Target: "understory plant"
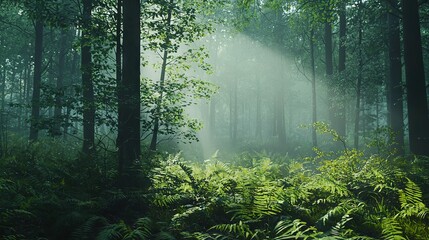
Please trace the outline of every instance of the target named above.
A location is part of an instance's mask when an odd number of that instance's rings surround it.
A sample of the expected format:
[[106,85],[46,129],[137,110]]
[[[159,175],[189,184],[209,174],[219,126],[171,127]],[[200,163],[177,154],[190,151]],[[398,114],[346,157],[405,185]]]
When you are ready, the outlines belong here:
[[[70,152],[71,142],[41,142],[31,145],[22,144],[13,146],[20,151],[4,156],[0,162],[0,235],[2,239],[205,239],[278,239],[427,239],[429,232],[427,198],[423,186],[427,185],[420,166],[420,157],[413,160],[372,151],[351,149],[343,142],[344,149],[337,151],[315,149],[312,157],[295,158],[267,153],[242,153],[231,159],[223,159],[218,152],[208,159],[198,163],[186,161],[180,154],[152,156],[151,169],[141,173],[150,181],[148,188],[120,189],[115,186],[116,175],[114,158],[101,154],[91,162],[83,161]],[[330,134],[338,141],[342,141],[324,124],[318,130]]]
[[429,234],[427,210],[422,191],[418,184],[409,177],[409,170],[401,168],[408,159],[370,153],[348,148],[345,142],[332,130],[323,124],[318,127],[319,132],[331,134],[336,141],[342,141],[344,149],[338,152],[315,149],[315,156],[302,159],[285,159],[279,160],[268,154],[246,154],[242,165],[231,162],[220,161],[216,155],[202,164],[188,163],[178,155],[171,156],[155,170],[152,191],[156,193],[152,202],[159,213],[163,211],[172,231],[179,239],[360,239],[425,239]]

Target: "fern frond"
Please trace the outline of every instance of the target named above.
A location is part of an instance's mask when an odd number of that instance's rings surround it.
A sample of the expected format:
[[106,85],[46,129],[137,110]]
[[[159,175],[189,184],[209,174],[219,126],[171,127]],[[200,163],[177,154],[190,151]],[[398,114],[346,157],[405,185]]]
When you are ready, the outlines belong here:
[[428,214],[429,210],[423,202],[422,197],[422,192],[419,186],[407,177],[406,185],[404,190],[399,190],[399,200],[401,204],[401,210],[397,216],[401,217],[405,217],[416,216],[422,219],[426,218],[427,214]]
[[142,236],[146,236],[147,239],[152,233],[152,224],[153,224],[151,219],[146,217],[142,217],[144,218],[140,218],[136,221],[135,226],[136,230],[137,230],[142,233],[141,234]]
[[166,207],[174,205],[181,201],[184,197],[183,195],[177,194],[169,195],[165,194],[155,194],[154,198],[152,201],[153,204],[158,207]]
[[311,227],[307,227],[306,222],[304,222],[299,219],[295,219],[295,220],[291,222],[283,221],[278,222],[274,229],[275,237],[274,236],[273,240],[299,239],[305,239],[314,238],[319,234],[316,229],[317,228]]
[[97,216],[95,216],[90,218],[73,232],[72,234],[72,238],[81,240],[88,239],[93,239],[93,236],[96,231],[97,233],[99,229],[107,225],[109,225],[108,224],[107,220],[103,217]]
[[123,240],[124,238],[130,231],[129,227],[122,221],[120,221],[120,222],[116,224],[112,224],[105,227],[98,235],[96,239],[97,240]]
[[226,224],[222,224],[216,225],[210,228],[209,230],[215,230],[219,231],[223,233],[232,234],[233,236],[240,237],[246,239],[251,239],[254,235],[255,233],[251,231],[249,226],[241,221],[237,222],[239,223]]
[[352,214],[361,210],[362,210],[365,205],[363,202],[353,199],[347,199],[345,200],[344,200],[334,208],[329,210],[326,214],[321,217],[318,221],[322,221],[323,224],[326,225],[326,222],[335,217],[337,217],[341,216],[341,217],[346,219],[347,218]]
[[342,216],[341,220],[337,222],[335,226],[333,227],[331,231],[334,236],[342,236],[350,234],[352,230],[349,229],[345,230],[345,227],[346,223],[353,219],[349,214],[346,214]]
[[15,234],[13,235],[9,235],[1,236],[3,240],[20,240],[25,239],[27,238],[23,235],[19,234]]
[[395,218],[384,218],[382,222],[382,239],[387,240],[407,240],[404,236],[403,238],[403,233],[402,229],[400,225],[396,220]]
[[156,233],[155,240],[176,240],[176,238],[172,235],[169,233],[163,231],[161,232],[157,234]]

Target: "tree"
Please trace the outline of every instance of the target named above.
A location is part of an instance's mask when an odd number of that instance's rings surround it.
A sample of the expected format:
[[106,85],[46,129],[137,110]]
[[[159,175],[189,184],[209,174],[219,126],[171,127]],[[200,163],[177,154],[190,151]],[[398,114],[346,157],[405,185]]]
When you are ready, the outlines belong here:
[[337,112],[336,105],[335,100],[336,102],[335,94],[331,94],[336,92],[332,88],[333,82],[333,78],[332,78],[334,71],[333,66],[334,68],[333,61],[333,52],[332,29],[332,24],[329,16],[325,16],[324,31],[325,54],[325,71],[328,84],[329,88],[328,91],[331,92],[327,95],[330,96],[328,100],[329,102],[329,118],[331,123],[335,123],[336,121],[335,120]]
[[39,129],[38,126],[40,115],[40,92],[42,73],[42,65],[43,43],[43,23],[41,19],[36,19],[35,28],[35,44],[34,67],[33,90],[31,105],[31,121],[29,141],[36,141],[38,138],[38,133]]
[[159,130],[160,120],[161,106],[163,99],[165,81],[165,77],[168,58],[169,51],[171,46],[171,37],[173,30],[171,30],[172,24],[173,0],[170,0],[167,4],[167,16],[165,24],[166,31],[166,35],[163,49],[163,53],[161,70],[161,74],[159,82],[160,95],[157,99],[155,115],[154,124],[151,143],[149,149],[149,150],[154,151],[156,150],[156,146],[158,141],[157,139]]
[[[195,132],[201,128],[201,124],[197,120],[187,118],[184,108],[194,103],[200,98],[207,98],[213,93],[209,84],[198,77],[203,74],[210,71],[210,67],[205,61],[208,55],[203,46],[195,48],[188,46],[212,31],[212,24],[208,22],[202,22],[197,17],[204,9],[203,2],[183,0],[151,0],[145,2],[144,9],[145,22],[143,26],[144,32],[144,49],[158,54],[161,60],[159,72],[159,80],[145,78],[145,83],[143,87],[145,107],[143,111],[147,117],[143,122],[143,130],[150,132],[151,136],[149,151],[155,151],[161,135],[166,135],[172,138],[181,138],[188,141],[197,140]],[[203,71],[193,75],[190,70],[193,65]]]
[[91,19],[93,4],[92,0],[83,0],[82,32],[81,49],[82,53],[81,54],[82,83],[83,93],[83,150],[84,155],[91,156],[95,149],[94,143],[95,141],[95,112],[94,93],[94,89],[92,77],[92,65],[91,42]]
[[66,46],[68,36],[69,32],[65,29],[61,29],[60,37],[58,43],[59,52],[58,53],[58,68],[56,88],[56,96],[54,110],[54,117],[53,136],[57,136],[61,135],[62,109],[63,111],[63,91],[64,85],[65,67],[65,63],[67,51]]
[[[346,39],[347,30],[346,7],[346,3],[341,3],[339,11],[339,40],[338,71],[340,79],[340,82],[345,82],[346,58]],[[336,121],[333,125],[335,126],[337,131],[339,135],[345,137],[346,135],[346,113],[344,95],[339,100],[338,107],[338,111],[336,115]]]
[[132,168],[137,164],[139,164],[141,151],[140,146],[140,0],[127,0],[123,2],[123,58],[122,81],[120,85],[118,109],[118,134],[117,143],[119,150],[119,164],[120,184],[123,186],[128,186],[131,184],[130,180]]
[[429,128],[428,109],[426,87],[425,76],[422,52],[422,46],[420,29],[419,10],[419,4],[418,0],[402,0],[403,16],[403,28],[404,50],[404,55],[406,75],[407,101],[408,112],[409,138],[410,150],[412,154],[429,156]]
[[358,17],[357,15],[358,21],[358,70],[358,74],[356,82],[356,94],[355,111],[354,134],[354,146],[357,150],[359,147],[359,136],[361,116],[362,94],[363,69],[363,57],[362,44],[363,38],[362,15],[363,15],[362,11],[363,5],[362,0],[359,0],[358,5]]
[[[390,10],[388,16],[388,43],[389,49],[389,72],[388,93],[389,98],[387,103],[389,107],[389,125],[395,134],[392,140],[392,151],[396,151],[398,155],[404,155],[404,124],[403,107],[402,72],[401,49],[400,30],[399,17]],[[390,0],[391,6],[396,8],[398,4],[398,0]]]

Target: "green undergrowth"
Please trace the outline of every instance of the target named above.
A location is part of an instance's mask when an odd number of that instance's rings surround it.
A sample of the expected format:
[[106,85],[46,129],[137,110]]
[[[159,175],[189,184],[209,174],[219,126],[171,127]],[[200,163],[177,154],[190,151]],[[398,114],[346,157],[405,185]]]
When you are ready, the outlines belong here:
[[0,239],[256,239],[422,239],[426,239],[429,234],[428,198],[424,190],[428,184],[424,164],[429,160],[420,158],[408,159],[381,153],[371,153],[345,148],[341,151],[332,152],[315,149],[311,157],[295,159],[284,155],[246,152],[229,159],[222,159],[216,154],[207,160],[196,163],[187,161],[178,154],[151,158],[150,169],[145,173],[150,180],[150,188],[122,190],[116,187],[117,172],[114,154],[100,152],[91,162],[78,156],[79,146],[75,143],[45,140],[31,145],[19,143],[14,150],[4,156],[0,162]]

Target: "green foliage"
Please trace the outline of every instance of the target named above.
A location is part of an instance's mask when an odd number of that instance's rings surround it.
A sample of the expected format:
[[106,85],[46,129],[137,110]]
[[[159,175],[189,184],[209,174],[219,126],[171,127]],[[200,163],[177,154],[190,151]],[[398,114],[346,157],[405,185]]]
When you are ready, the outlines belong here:
[[151,219],[147,218],[139,218],[132,227],[127,226],[122,220],[119,223],[106,226],[98,235],[96,239],[99,240],[126,240],[139,239],[144,240],[149,239],[153,239],[152,228],[152,223]]
[[408,178],[404,190],[400,189],[399,192],[399,200],[401,204],[401,210],[398,216],[403,218],[408,217],[415,216],[422,219],[426,218],[429,210],[423,202],[422,197],[422,192],[419,186]]
[[320,235],[320,233],[318,233],[316,228],[312,227],[308,228],[306,225],[306,223],[298,219],[296,219],[291,222],[285,221],[281,221],[277,223],[274,229],[275,237],[273,238],[274,240],[297,239],[313,239]]
[[[6,239],[20,239],[34,236],[54,239],[261,239],[425,239],[428,234],[428,209],[425,203],[424,190],[402,169],[405,159],[388,159],[352,149],[331,153],[318,150],[314,157],[299,159],[263,153],[244,153],[229,161],[222,161],[217,154],[203,162],[193,163],[185,161],[180,154],[159,157],[153,163],[156,167],[150,171],[151,186],[147,191],[135,190],[124,191],[114,188],[115,174],[107,175],[116,166],[108,165],[102,168],[77,160],[67,152],[69,148],[49,142],[38,142],[30,146],[17,144],[15,148],[23,147],[20,155],[10,155],[1,159],[0,192],[2,196],[0,214],[0,235]],[[102,163],[95,160],[94,165]]]
[[407,238],[403,237],[403,232],[399,222],[398,222],[393,218],[384,218],[382,224],[383,229],[382,234],[382,238],[388,240],[396,240],[396,239],[400,240],[404,240]]
[[[160,79],[144,78],[141,85],[143,109],[146,116],[143,120],[143,132],[148,136],[152,134],[161,135],[169,139],[173,138],[178,141],[189,142],[198,140],[195,133],[203,127],[198,120],[190,118],[186,113],[186,107],[195,104],[201,99],[209,99],[217,90],[215,86],[201,79],[206,74],[211,73],[211,67],[206,61],[208,54],[204,47],[191,47],[190,45],[213,31],[212,21],[202,21],[199,17],[206,6],[204,2],[183,0],[153,0],[143,2],[143,16],[145,20],[142,25],[144,49],[160,56],[160,62],[154,61],[149,62],[160,74]],[[153,129],[155,125],[160,126],[155,134]],[[201,69],[200,73],[194,69]],[[212,16],[203,16],[209,18]]]

